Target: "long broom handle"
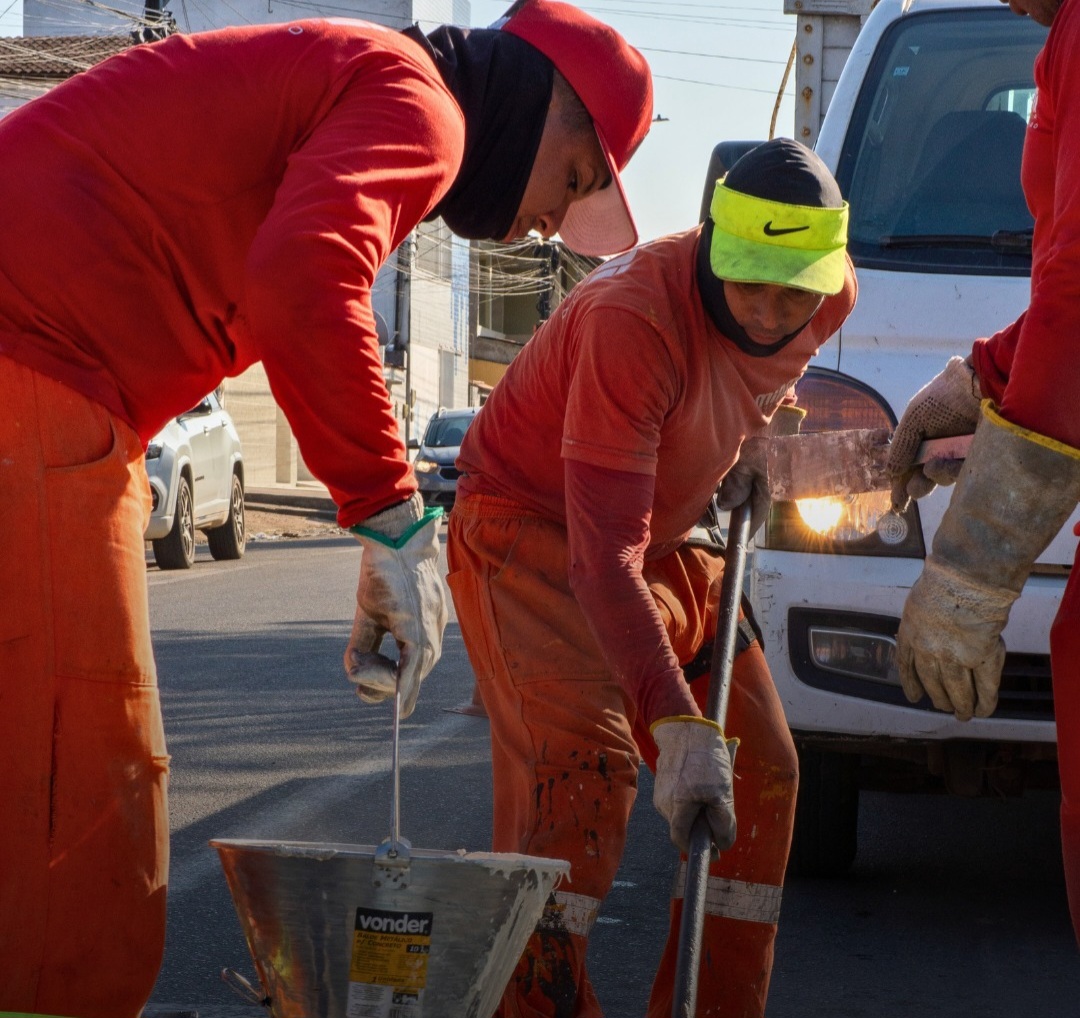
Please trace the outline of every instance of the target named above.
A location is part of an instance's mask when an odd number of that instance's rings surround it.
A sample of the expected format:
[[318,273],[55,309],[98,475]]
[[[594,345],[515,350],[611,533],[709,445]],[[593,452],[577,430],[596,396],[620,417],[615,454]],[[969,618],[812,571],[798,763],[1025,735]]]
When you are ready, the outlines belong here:
[[[723,727],[726,719],[737,636],[740,604],[750,531],[750,500],[731,511],[714,646],[706,711],[706,717]],[[692,826],[687,861],[672,1014],[672,1018],[695,1018],[701,960],[701,944],[705,910],[708,872],[711,852],[711,838],[704,807]]]

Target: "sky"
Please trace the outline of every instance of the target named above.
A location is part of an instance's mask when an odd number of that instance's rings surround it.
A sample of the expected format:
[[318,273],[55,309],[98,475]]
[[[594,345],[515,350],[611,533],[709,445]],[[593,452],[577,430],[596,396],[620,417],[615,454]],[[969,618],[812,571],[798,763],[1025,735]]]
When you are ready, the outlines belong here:
[[0,37],[17,35],[21,33],[22,27],[22,0],[0,0]]
[[[664,120],[655,123],[623,177],[642,242],[689,228],[697,221],[710,154],[719,141],[768,138],[776,97],[796,31],[796,17],[783,14],[783,0],[585,0],[577,5],[614,27],[647,58],[654,75],[655,113]],[[472,25],[485,27],[500,18],[512,0],[471,0]],[[21,33],[21,0],[0,0],[0,36]],[[790,80],[776,118],[776,135],[789,137],[793,132],[793,84]]]
[[[577,5],[615,28],[646,57],[653,71],[655,114],[666,119],[655,124],[622,177],[642,242],[689,228],[697,222],[710,155],[719,141],[768,138],[776,98],[796,32],[796,17],[783,14],[783,0],[686,0],[586,0]],[[471,0],[473,25],[482,27],[498,19],[509,5],[508,0]],[[793,82],[789,81],[776,118],[776,136],[792,136],[794,115]]]

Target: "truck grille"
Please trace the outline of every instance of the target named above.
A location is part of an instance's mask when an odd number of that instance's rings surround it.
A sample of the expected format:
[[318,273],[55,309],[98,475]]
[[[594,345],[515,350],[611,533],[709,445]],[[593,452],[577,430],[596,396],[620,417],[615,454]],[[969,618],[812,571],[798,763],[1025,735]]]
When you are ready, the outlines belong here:
[[1049,655],[1021,654],[1007,653],[1002,675],[997,715],[1032,718],[1040,720],[1052,720],[1054,716],[1050,662]]
[[[788,651],[793,670],[798,679],[809,686],[842,695],[917,709],[935,710],[928,698],[913,706],[908,702],[899,684],[894,658],[879,663],[881,669],[875,678],[863,677],[814,655],[811,644],[811,632],[815,630],[850,635],[856,640],[864,636],[883,638],[891,644],[895,639],[900,620],[889,616],[808,608],[790,608],[788,615]],[[1006,653],[995,717],[1044,721],[1053,721],[1054,715],[1050,661],[1048,654]]]

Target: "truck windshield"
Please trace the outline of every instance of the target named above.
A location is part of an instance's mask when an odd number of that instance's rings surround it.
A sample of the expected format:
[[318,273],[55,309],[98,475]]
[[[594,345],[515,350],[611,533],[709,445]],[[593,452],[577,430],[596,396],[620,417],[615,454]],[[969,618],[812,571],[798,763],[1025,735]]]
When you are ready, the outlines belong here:
[[1030,273],[1030,239],[1033,223],[1020,184],[1020,163],[1026,127],[1034,99],[1033,62],[1046,37],[1046,29],[1005,9],[974,7],[969,10],[919,13],[900,19],[882,38],[856,103],[838,167],[837,179],[851,206],[848,247],[857,265],[910,271],[1022,275]]

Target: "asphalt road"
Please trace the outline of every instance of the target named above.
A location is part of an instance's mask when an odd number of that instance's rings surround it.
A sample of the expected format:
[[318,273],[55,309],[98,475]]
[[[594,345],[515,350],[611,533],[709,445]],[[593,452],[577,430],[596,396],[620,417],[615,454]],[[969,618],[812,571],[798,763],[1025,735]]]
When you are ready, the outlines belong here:
[[[171,763],[172,868],[167,955],[149,1011],[196,1010],[201,1018],[256,1018],[266,1011],[236,996],[219,978],[224,966],[255,979],[251,961],[210,838],[239,836],[378,844],[390,829],[390,711],[360,704],[343,678],[340,659],[351,620],[359,551],[351,539],[323,538],[253,543],[240,563],[213,563],[202,546],[191,572],[164,574],[149,564],[150,601]],[[1080,1017],[1080,959],[1068,922],[1057,839],[1056,801],[1049,793],[1002,801],[864,793],[860,824],[860,854],[849,878],[827,881],[793,880],[787,884],[768,1013],[771,1018],[1021,1018]],[[487,850],[491,833],[487,722],[444,710],[471,699],[472,677],[455,622],[451,619],[441,663],[425,683],[416,712],[402,727],[402,832],[416,847]],[[589,967],[608,1018],[641,1017],[664,934],[674,853],[652,804],[650,776],[644,770],[628,848],[618,880],[594,931]]]

